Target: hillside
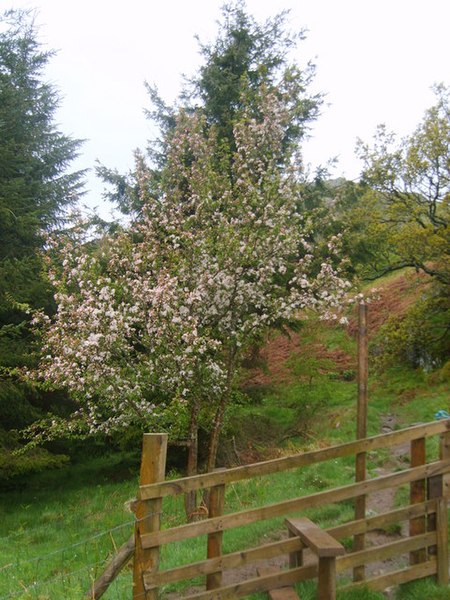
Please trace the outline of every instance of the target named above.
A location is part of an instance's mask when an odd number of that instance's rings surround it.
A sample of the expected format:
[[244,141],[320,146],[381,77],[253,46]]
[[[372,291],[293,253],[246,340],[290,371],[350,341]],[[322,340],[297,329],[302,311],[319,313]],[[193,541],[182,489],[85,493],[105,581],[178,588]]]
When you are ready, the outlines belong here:
[[[328,438],[334,439],[350,435],[354,425],[356,405],[357,339],[357,310],[354,306],[348,313],[349,324],[342,326],[312,319],[305,322],[299,332],[290,332],[287,336],[277,332],[270,336],[263,348],[249,359],[243,388],[258,404],[239,408],[238,412],[240,424],[233,436],[245,447],[239,455],[239,461],[254,460],[258,453],[254,448],[259,448],[263,457],[283,450],[274,450],[273,445],[307,445],[313,438],[316,443],[327,443]],[[428,278],[409,269],[386,277],[379,282],[368,305],[369,365],[370,382],[369,391],[369,429],[373,434],[379,432],[384,425],[384,415],[395,414],[395,420],[405,425],[421,420],[433,420],[435,411],[448,408],[449,379],[445,368],[429,373],[399,364],[379,367],[381,347],[380,330],[388,321],[401,320],[429,285]],[[247,433],[245,423],[247,415],[263,419],[264,437],[258,432],[252,440],[252,426]],[[322,425],[317,419],[319,412],[328,419],[331,427],[317,435],[317,431]],[[346,423],[345,432],[339,433],[342,422]]]

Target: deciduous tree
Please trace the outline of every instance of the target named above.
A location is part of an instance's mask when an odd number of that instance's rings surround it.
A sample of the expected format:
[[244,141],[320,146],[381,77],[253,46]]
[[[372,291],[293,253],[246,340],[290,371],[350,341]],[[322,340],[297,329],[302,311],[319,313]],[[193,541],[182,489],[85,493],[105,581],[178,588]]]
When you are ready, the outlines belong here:
[[383,239],[384,253],[379,253],[379,265],[373,265],[376,276],[408,266],[424,271],[444,286],[450,286],[450,115],[449,92],[444,86],[437,86],[435,90],[437,98],[436,104],[428,110],[415,132],[398,143],[394,134],[388,132],[383,125],[379,128],[373,145],[359,143],[359,153],[365,164],[363,178],[370,188],[365,197],[372,237]]
[[[53,273],[58,311],[53,320],[42,314],[37,319],[43,326],[45,354],[38,373],[58,386],[68,387],[80,406],[69,423],[47,422],[44,436],[67,430],[87,432],[122,430],[133,425],[145,430],[168,428],[176,435],[190,436],[190,469],[195,471],[198,423],[201,418],[210,431],[208,468],[214,468],[225,411],[239,382],[240,363],[247,348],[271,326],[297,319],[299,312],[319,308],[330,311],[338,306],[348,286],[330,260],[314,261],[314,249],[304,236],[304,222],[296,207],[301,166],[295,161],[295,144],[286,147],[284,133],[291,117],[290,106],[262,85],[258,98],[259,109],[255,117],[254,105],[247,111],[244,105],[233,131],[235,151],[223,145],[215,127],[207,126],[205,115],[180,111],[167,145],[167,160],[160,177],[157,199],[153,195],[153,173],[139,157],[136,167],[143,217],[126,231],[104,239],[97,253],[91,254],[73,243],[62,244],[62,268]],[[329,255],[337,254],[338,239],[329,240]]]

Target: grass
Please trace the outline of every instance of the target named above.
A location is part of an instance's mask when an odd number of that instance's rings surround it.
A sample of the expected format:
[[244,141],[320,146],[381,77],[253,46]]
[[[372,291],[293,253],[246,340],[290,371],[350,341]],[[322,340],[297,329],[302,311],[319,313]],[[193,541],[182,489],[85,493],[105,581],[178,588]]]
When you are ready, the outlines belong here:
[[[0,566],[0,598],[15,598],[41,600],[60,598],[78,598],[89,589],[90,582],[100,573],[106,558],[131,535],[133,516],[124,508],[124,503],[136,494],[137,479],[124,467],[127,463],[132,470],[131,458],[122,455],[95,459],[86,464],[74,466],[36,477],[21,489],[0,494]],[[130,586],[129,577],[123,586],[119,579],[113,588],[117,598],[126,598],[125,590]],[[129,478],[118,482],[111,482],[125,469],[123,476]]]
[[[138,480],[138,463],[135,455],[121,455],[92,458],[89,462],[41,474],[15,490],[0,492],[0,599],[13,598],[27,600],[80,599],[102,569],[105,561],[131,535],[133,516],[124,506],[125,502],[136,495]],[[296,382],[264,389],[253,403],[235,407],[229,417],[236,439],[252,445],[264,456],[283,455],[343,442],[355,438],[356,384],[353,372],[344,372],[330,366],[327,359],[310,352],[308,376],[299,358],[291,360]],[[433,380],[433,376],[406,369],[393,368],[381,374],[371,373],[369,388],[368,435],[379,433],[381,415],[395,414],[399,427],[432,420],[436,411],[442,408],[448,409],[448,383]],[[232,512],[296,497],[353,482],[355,461],[349,457],[265,477],[235,483],[226,487],[226,511]],[[283,518],[224,532],[224,552],[231,552],[276,539],[283,528]],[[329,327],[320,323],[311,323],[301,331],[307,345],[318,341],[330,353],[339,348],[355,357],[355,343],[342,329]],[[162,567],[167,568],[204,559],[205,538],[165,546],[161,555]],[[438,600],[450,598],[447,591],[426,580],[399,587],[397,600]],[[353,514],[353,503],[345,502],[309,510],[308,516],[325,527],[349,520]],[[181,498],[164,500],[163,523],[166,528],[184,522],[183,502]],[[107,600],[124,599],[130,597],[131,573],[125,569],[103,597]],[[339,600],[380,600],[384,595],[366,590],[338,593]],[[388,451],[369,456],[369,470],[379,466],[388,458]],[[307,582],[300,587],[303,600],[315,598],[315,582]],[[426,446],[429,457],[437,455],[436,442]],[[399,491],[398,501],[405,501],[406,489]],[[166,591],[181,590],[182,586],[169,586]],[[265,598],[265,594],[253,594],[253,600]]]

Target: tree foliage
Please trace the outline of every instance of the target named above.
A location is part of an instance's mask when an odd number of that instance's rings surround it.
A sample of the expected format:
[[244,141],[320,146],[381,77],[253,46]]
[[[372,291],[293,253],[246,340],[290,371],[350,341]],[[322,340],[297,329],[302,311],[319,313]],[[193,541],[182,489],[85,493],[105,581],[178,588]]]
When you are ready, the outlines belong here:
[[[43,324],[45,355],[38,372],[57,385],[68,387],[80,405],[68,428],[80,432],[115,431],[136,425],[143,429],[168,427],[175,434],[190,438],[191,450],[196,448],[199,422],[202,418],[210,432],[209,468],[214,467],[219,436],[227,407],[239,382],[240,365],[246,349],[269,327],[297,319],[298,311],[316,308],[331,310],[338,305],[348,287],[329,259],[316,264],[312,245],[305,239],[303,218],[297,211],[300,166],[295,160],[295,145],[286,146],[284,134],[291,117],[291,108],[263,85],[259,91],[257,117],[253,105],[242,110],[233,130],[235,151],[223,145],[215,127],[208,127],[205,115],[180,111],[167,143],[167,162],[158,179],[158,194],[155,200],[153,173],[141,159],[136,166],[143,215],[129,230],[103,240],[98,252],[92,255],[73,243],[62,244],[62,270],[53,273],[58,311],[53,321],[42,314],[36,319]],[[338,239],[328,241],[329,255],[337,253]],[[54,421],[46,433],[57,432],[62,425]]]
[[[60,225],[66,207],[74,202],[81,189],[82,173],[68,173],[67,169],[77,153],[80,142],[64,135],[56,128],[55,115],[59,101],[57,90],[44,80],[45,68],[53,53],[41,48],[31,13],[11,10],[0,16],[0,276],[0,367],[2,371],[29,363],[33,341],[29,326],[29,317],[24,306],[53,308],[51,289],[44,274],[40,253],[44,243],[43,233]],[[2,394],[3,403],[11,402],[13,394]]]
[[379,128],[373,146],[360,143],[359,152],[365,163],[364,180],[371,189],[364,198],[368,215],[367,224],[371,237],[379,241],[385,252],[379,254],[377,263],[370,265],[376,275],[409,266],[424,271],[445,287],[450,285],[450,117],[449,91],[438,85],[435,89],[437,103],[426,112],[423,120],[412,135],[397,143],[396,138],[383,127]]
[[[178,101],[173,106],[166,103],[160,96],[156,87],[146,84],[152,107],[145,113],[160,129],[160,135],[156,141],[150,142],[146,158],[152,167],[154,186],[152,193],[156,198],[159,190],[158,177],[167,160],[168,144],[175,127],[176,116],[180,108],[191,114],[201,109],[206,130],[213,126],[221,147],[229,149],[228,156],[231,161],[235,150],[234,125],[241,118],[243,109],[256,118],[260,117],[259,93],[262,87],[271,92],[282,104],[289,105],[290,120],[283,125],[283,145],[288,155],[291,142],[298,144],[304,139],[311,123],[318,115],[322,100],[321,94],[309,92],[309,87],[315,73],[315,66],[309,61],[303,69],[290,60],[290,53],[304,37],[304,32],[292,33],[287,30],[287,12],[283,12],[261,24],[246,12],[245,3],[239,0],[223,5],[217,38],[213,43],[199,43],[203,62],[197,74],[187,80]],[[101,166],[98,170],[99,175],[114,187],[109,196],[126,214],[138,214],[142,208],[138,191],[137,172],[125,176]],[[228,175],[232,177],[232,166],[228,165]],[[286,157],[282,154],[279,158],[283,162]],[[225,160],[222,152],[219,160]]]
[[437,366],[449,356],[450,308],[449,298],[450,284],[450,92],[441,84],[434,88],[437,102],[426,112],[422,121],[411,135],[398,142],[394,134],[388,132],[385,127],[379,127],[373,145],[359,143],[359,152],[365,163],[363,179],[367,189],[351,220],[359,225],[358,234],[353,236],[353,242],[358,238],[360,243],[369,249],[360,265],[362,274],[372,279],[393,271],[409,267],[429,275],[431,284],[424,291],[423,296],[401,321],[390,323],[384,334],[385,341],[384,352],[408,362],[413,366]]

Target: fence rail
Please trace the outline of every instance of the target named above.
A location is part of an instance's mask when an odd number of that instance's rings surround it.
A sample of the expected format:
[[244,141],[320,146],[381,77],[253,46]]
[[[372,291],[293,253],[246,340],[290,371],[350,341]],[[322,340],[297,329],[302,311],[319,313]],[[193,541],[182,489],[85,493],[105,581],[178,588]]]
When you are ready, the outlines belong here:
[[[277,517],[287,518],[309,509],[360,498],[379,491],[406,485],[410,487],[410,505],[378,515],[358,518],[325,530],[337,540],[363,535],[378,528],[403,522],[409,523],[410,536],[372,547],[355,545],[346,555],[333,557],[333,574],[357,568],[362,580],[356,580],[348,586],[368,585],[374,589],[380,589],[429,575],[436,575],[438,582],[447,586],[448,575],[447,501],[450,472],[450,419],[417,426],[315,451],[226,470],[169,481],[149,481],[149,471],[139,490],[137,515],[154,506],[160,507],[164,498],[199,490],[209,490],[210,512],[204,520],[161,530],[159,520],[136,529],[136,547],[134,575],[134,596],[154,600],[163,586],[200,576],[204,577],[206,589],[184,597],[188,599],[218,600],[243,597],[255,592],[269,590],[317,577],[321,570],[320,563],[297,566],[292,557],[301,557],[306,546],[299,535],[226,554],[222,554],[222,534],[226,531]],[[224,514],[224,489],[227,484],[307,466],[334,459],[388,448],[409,442],[411,450],[411,466],[404,470],[260,507]],[[159,552],[162,545],[207,535],[204,560],[164,570],[159,567]],[[288,570],[273,574],[264,574],[233,585],[222,585],[222,572],[282,555],[290,557]],[[385,560],[398,555],[409,556],[409,566],[377,577],[366,577],[364,567],[371,562]],[[164,436],[149,436],[146,440],[146,452],[152,457],[155,479],[163,479],[161,467],[155,464],[155,458],[164,446]],[[425,464],[425,438],[440,436],[440,459]],[[330,586],[326,596],[318,597],[334,600],[334,587]],[[157,448],[152,450],[153,441]]]
[[450,430],[449,420],[418,425],[413,427],[321,449],[314,451],[228,469],[167,481],[140,486],[140,500],[147,500],[180,494],[184,494],[190,491],[207,489],[217,485],[223,485],[259,476],[268,475],[333,459],[357,454],[363,452],[369,452],[398,445],[413,440],[439,435]]

